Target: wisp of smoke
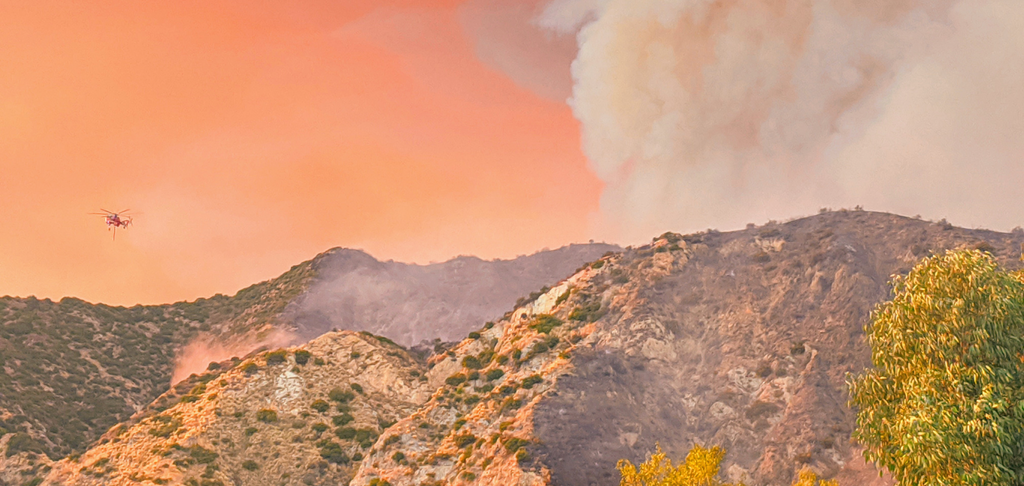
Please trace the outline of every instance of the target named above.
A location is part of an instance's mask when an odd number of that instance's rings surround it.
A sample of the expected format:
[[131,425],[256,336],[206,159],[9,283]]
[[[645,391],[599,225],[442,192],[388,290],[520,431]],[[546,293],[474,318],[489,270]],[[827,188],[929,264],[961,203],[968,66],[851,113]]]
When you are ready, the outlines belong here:
[[855,206],[948,219],[959,224],[1007,228],[1019,224],[1024,210],[1007,208],[1024,176],[1024,55],[1024,2],[1015,0],[570,0],[556,0],[548,4],[538,22],[555,32],[577,32],[579,50],[572,67],[574,86],[570,104],[582,127],[582,144],[595,172],[607,183],[598,231],[601,236],[635,241],[663,231],[739,227],[746,223],[811,213],[821,206]]
[[290,333],[279,330],[274,330],[267,336],[259,340],[245,339],[239,341],[225,342],[219,341],[209,336],[201,336],[195,339],[181,349],[177,354],[172,375],[171,385],[175,384],[192,374],[200,374],[206,371],[211,362],[220,362],[235,357],[242,357],[262,347],[272,349],[291,345],[297,343],[297,337]]

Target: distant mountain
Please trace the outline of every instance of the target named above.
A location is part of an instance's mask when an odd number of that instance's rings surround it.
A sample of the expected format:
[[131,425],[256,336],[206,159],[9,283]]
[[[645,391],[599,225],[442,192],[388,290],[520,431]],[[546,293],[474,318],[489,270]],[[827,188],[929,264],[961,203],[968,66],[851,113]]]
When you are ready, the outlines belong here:
[[363,330],[387,337],[406,347],[435,339],[446,341],[460,340],[484,322],[499,317],[514,306],[517,299],[571,274],[582,265],[621,248],[605,244],[576,244],[510,260],[485,261],[475,257],[459,257],[444,263],[421,265],[379,261],[358,250],[335,249],[318,256],[312,263],[316,273],[309,287],[281,317],[302,342],[334,329]]
[[[208,363],[246,354],[261,347],[276,347],[308,341],[332,329],[367,329],[405,343],[436,339],[449,340],[461,337],[485,320],[494,319],[513,306],[518,296],[570,274],[575,268],[617,247],[598,244],[576,245],[506,261],[486,261],[464,256],[449,262],[424,266],[378,261],[360,251],[335,249],[294,267],[280,277],[248,287],[237,294],[157,306],[114,307],[67,298],[55,303],[47,299],[0,297],[0,381],[0,435],[7,434],[0,445],[14,456],[21,450],[55,459],[83,450],[110,427],[129,418],[167,390],[172,381],[205,371]],[[16,466],[30,472],[39,469],[38,464]],[[488,283],[477,288],[471,282],[478,280]]]

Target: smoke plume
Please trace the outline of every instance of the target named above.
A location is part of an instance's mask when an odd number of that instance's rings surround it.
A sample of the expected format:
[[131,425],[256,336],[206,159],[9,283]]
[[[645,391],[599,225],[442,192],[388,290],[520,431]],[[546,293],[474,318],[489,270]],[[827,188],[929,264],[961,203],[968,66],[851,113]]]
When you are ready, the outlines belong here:
[[608,184],[601,200],[600,236],[636,241],[663,230],[724,229],[811,213],[823,206],[853,207],[917,214],[965,225],[1007,229],[1021,223],[1024,210],[1012,202],[1024,177],[1024,55],[1024,2],[1014,0],[556,0],[545,8],[538,23],[559,33],[577,32],[579,51],[572,65],[574,84],[570,106],[581,123],[583,148],[597,174]]
[[285,331],[274,329],[266,336],[259,339],[252,339],[244,338],[238,341],[222,342],[211,336],[201,336],[195,339],[185,346],[177,353],[172,374],[171,386],[193,374],[200,374],[206,371],[211,362],[219,362],[227,360],[233,357],[243,357],[261,348],[272,349],[293,345],[297,342],[297,337],[293,334]]

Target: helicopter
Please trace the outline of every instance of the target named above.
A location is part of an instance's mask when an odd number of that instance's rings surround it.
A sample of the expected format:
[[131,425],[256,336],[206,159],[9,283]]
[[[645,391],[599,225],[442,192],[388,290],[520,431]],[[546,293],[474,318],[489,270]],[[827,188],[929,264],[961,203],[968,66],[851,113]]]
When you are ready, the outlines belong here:
[[132,217],[127,214],[131,209],[127,209],[117,212],[110,211],[100,208],[104,212],[88,213],[92,215],[99,215],[104,216],[105,222],[109,230],[113,230],[113,239],[116,239],[116,230],[119,228],[123,228],[127,229],[132,223]]

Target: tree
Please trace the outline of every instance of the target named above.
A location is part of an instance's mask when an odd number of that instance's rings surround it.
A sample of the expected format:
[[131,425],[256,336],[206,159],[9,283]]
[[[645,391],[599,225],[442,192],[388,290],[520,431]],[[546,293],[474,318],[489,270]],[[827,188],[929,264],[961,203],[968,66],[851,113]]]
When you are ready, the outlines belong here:
[[621,475],[620,486],[733,486],[718,479],[721,462],[725,454],[725,450],[718,446],[707,448],[697,445],[691,449],[683,463],[677,466],[673,466],[672,461],[663,453],[658,445],[655,453],[638,467],[627,460],[620,460],[617,467]]
[[901,484],[930,485],[1024,485],[1024,286],[1020,275],[1001,271],[990,255],[977,251],[952,251],[925,259],[904,278],[896,278],[894,299],[877,307],[866,330],[872,349],[873,368],[850,381],[851,400],[859,409],[854,437],[866,447],[865,458],[887,468]]
[[820,481],[816,474],[810,469],[806,467],[799,472],[797,480],[793,484],[792,486],[840,486],[837,480],[829,480],[821,479]]

